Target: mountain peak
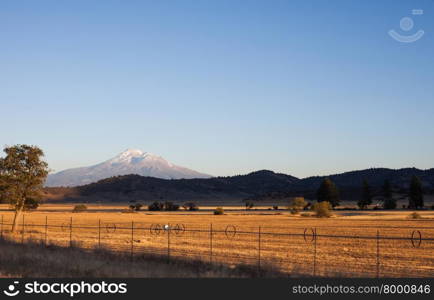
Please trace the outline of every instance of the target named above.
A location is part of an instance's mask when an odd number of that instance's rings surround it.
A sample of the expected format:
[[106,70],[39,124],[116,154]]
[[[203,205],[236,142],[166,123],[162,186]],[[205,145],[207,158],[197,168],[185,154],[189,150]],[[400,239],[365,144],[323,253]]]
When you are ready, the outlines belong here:
[[139,175],[167,179],[173,179],[208,178],[212,176],[205,174],[179,166],[173,164],[161,157],[157,155],[137,149],[129,148],[112,158],[96,165],[87,167],[66,170],[53,174],[49,175],[46,182],[46,186],[74,186],[91,183],[103,179],[115,176],[134,174]]
[[113,158],[107,161],[109,163],[138,163],[145,159],[152,160],[158,160],[163,161],[169,165],[171,166],[171,163],[168,162],[161,157],[157,155],[137,149],[134,149],[130,148],[132,149],[127,149],[119,154]]
[[121,156],[123,155],[127,156],[126,155],[136,156],[140,156],[145,153],[143,151],[139,149],[138,149],[131,148],[127,149],[120,154]]

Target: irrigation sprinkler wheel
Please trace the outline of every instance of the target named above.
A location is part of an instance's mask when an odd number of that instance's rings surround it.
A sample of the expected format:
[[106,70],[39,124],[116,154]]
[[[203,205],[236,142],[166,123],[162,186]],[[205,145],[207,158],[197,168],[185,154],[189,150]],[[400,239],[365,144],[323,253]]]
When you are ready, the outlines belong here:
[[[315,239],[316,237],[315,232],[313,228],[305,228],[303,234],[303,238],[306,243],[312,243]],[[308,238],[308,236],[311,236],[311,238]],[[310,232],[308,235],[309,230]]]
[[117,228],[116,224],[112,223],[114,224],[107,224],[106,227],[106,232],[108,233],[112,233],[116,232]]
[[171,227],[173,231],[175,234],[176,235],[182,235],[185,231],[185,225],[183,224],[176,224],[175,226]]
[[422,241],[422,235],[420,231],[418,230],[414,230],[411,235],[411,243],[414,248],[420,248]]
[[156,236],[160,235],[163,229],[162,228],[160,224],[152,224],[150,227],[150,234]]
[[227,238],[231,239],[235,237],[237,232],[236,226],[232,225],[227,225],[225,229],[225,234]]

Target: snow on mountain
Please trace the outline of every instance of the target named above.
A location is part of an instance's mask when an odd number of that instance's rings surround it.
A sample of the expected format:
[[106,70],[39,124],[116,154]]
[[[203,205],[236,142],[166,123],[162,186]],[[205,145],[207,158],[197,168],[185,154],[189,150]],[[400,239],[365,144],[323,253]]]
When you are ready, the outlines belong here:
[[135,149],[128,149],[115,157],[99,164],[93,166],[69,169],[56,173],[48,175],[45,185],[50,187],[57,186],[75,186],[87,184],[114,176],[123,175],[134,174],[166,179],[172,179],[209,178],[213,176],[205,174],[183,167],[172,164],[163,158],[154,154]]

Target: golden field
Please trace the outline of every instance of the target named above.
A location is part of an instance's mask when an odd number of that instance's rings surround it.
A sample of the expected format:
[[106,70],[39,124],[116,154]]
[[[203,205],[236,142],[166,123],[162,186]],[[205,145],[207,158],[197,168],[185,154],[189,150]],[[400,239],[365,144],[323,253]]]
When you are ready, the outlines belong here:
[[[47,241],[47,243],[65,246],[74,245],[85,248],[103,247],[116,251],[122,251],[136,256],[145,253],[159,254],[163,256],[197,259],[234,266],[241,264],[255,265],[259,268],[274,268],[291,276],[390,277],[434,277],[434,210],[420,211],[421,219],[408,219],[409,211],[335,211],[333,218],[323,219],[290,214],[284,210],[268,210],[269,206],[260,207],[247,211],[241,206],[224,206],[225,215],[215,216],[212,212],[215,207],[201,207],[198,212],[150,212],[145,210],[134,213],[125,213],[126,205],[88,205],[88,211],[81,213],[72,213],[73,204],[44,204],[38,210],[24,213],[24,232],[21,225],[14,234],[10,234],[10,225],[13,215],[6,204],[0,206],[0,216],[3,220],[2,235],[20,241],[25,241],[29,239]],[[164,230],[164,225],[169,225],[171,230]]]

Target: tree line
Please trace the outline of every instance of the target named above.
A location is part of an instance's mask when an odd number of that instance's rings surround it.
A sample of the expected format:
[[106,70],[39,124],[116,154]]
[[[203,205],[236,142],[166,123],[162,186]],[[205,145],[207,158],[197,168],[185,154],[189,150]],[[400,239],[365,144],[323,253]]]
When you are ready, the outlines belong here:
[[[383,209],[395,209],[397,206],[397,199],[394,198],[392,186],[389,180],[385,180],[379,192],[375,193],[367,180],[363,180],[360,200],[356,203],[360,209],[365,209],[372,204],[374,197],[379,197],[383,203]],[[337,187],[330,178],[325,178],[321,184],[317,191],[317,201],[320,202],[327,201],[334,207],[338,206],[340,202],[340,198],[339,191]],[[413,209],[424,208],[424,200],[423,187],[421,181],[417,176],[413,176],[410,180],[408,192],[408,208]]]

